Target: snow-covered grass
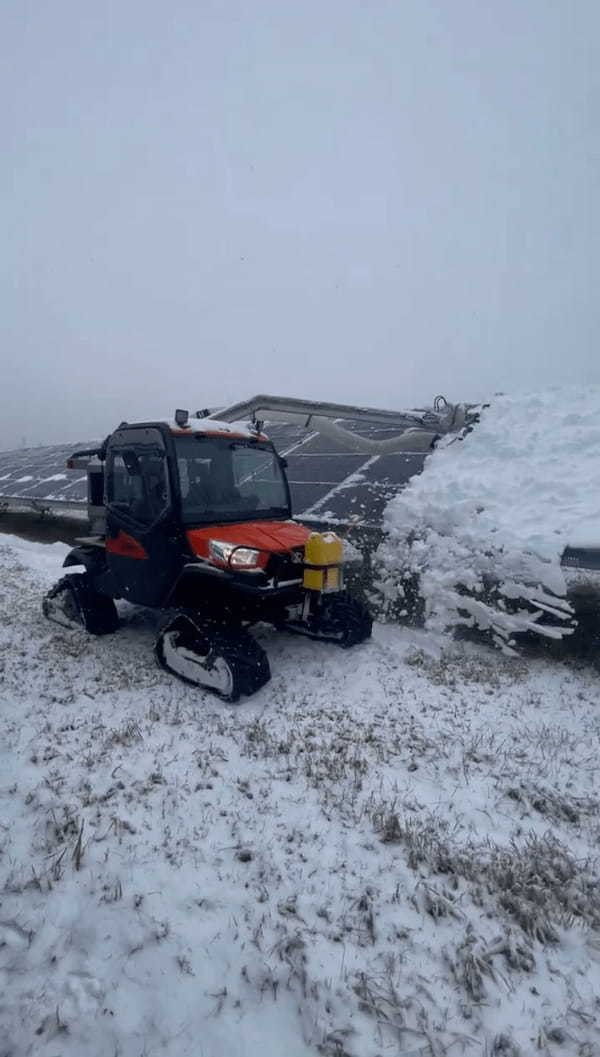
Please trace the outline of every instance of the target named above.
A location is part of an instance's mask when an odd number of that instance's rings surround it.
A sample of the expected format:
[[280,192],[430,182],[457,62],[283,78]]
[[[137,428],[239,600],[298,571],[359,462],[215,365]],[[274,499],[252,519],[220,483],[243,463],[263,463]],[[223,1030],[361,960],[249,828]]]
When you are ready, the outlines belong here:
[[465,623],[491,632],[494,642],[507,651],[516,632],[533,631],[555,638],[572,627],[561,557],[566,545],[600,545],[600,386],[584,389],[574,387],[512,397],[497,396],[481,414],[481,421],[464,439],[446,438],[426,461],[424,471],[390,502],[385,515],[386,536],[378,557],[382,570],[379,587],[388,609],[402,607],[404,584],[418,582],[428,628],[441,629]]
[[597,676],[588,668],[509,659],[470,644],[441,645],[431,634],[377,626],[373,641],[349,653],[264,630],[259,633],[271,656],[273,679],[257,696],[235,708],[182,685],[155,667],[151,652],[155,617],[128,607],[119,634],[99,640],[43,622],[40,595],[59,575],[64,546],[33,544],[5,536],[0,543],[0,664],[2,723],[0,794],[0,1053],[5,1057],[282,1057],[540,1053],[591,1057],[600,1047],[600,893],[597,876],[600,719]]

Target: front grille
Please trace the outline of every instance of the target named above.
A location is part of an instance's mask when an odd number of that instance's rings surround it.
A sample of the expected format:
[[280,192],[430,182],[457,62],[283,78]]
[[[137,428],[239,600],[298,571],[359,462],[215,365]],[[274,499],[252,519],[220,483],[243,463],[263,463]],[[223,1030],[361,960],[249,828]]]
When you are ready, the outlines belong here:
[[276,582],[301,581],[303,577],[303,548],[295,548],[290,552],[286,552],[283,554],[276,554],[271,556],[266,570],[268,578],[273,578]]

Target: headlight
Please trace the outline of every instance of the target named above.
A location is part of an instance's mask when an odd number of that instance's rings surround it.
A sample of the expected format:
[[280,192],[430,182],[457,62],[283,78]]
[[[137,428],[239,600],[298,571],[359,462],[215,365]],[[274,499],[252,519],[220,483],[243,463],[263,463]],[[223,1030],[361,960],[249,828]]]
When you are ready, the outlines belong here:
[[257,568],[260,556],[260,551],[223,541],[209,539],[209,554],[212,559],[227,565],[233,568]]

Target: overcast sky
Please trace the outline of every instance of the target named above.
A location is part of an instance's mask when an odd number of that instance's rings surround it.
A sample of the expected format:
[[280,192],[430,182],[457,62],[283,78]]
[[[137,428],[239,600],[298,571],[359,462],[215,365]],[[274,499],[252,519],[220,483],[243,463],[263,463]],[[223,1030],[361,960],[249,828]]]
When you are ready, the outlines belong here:
[[599,233],[600,5],[594,0],[78,0],[5,0],[0,9],[0,125],[1,317],[0,447],[89,438],[106,433],[122,420],[230,402],[262,391],[396,408],[418,404],[441,392],[456,400],[553,383],[600,381],[598,262]]

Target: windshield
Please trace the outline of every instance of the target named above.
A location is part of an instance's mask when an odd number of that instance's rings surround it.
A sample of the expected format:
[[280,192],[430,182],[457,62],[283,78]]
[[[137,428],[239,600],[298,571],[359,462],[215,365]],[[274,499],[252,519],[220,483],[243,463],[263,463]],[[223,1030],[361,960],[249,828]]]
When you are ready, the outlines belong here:
[[278,457],[272,448],[263,446],[253,441],[235,440],[225,437],[195,435],[175,438],[183,519],[185,524],[247,520],[272,517],[290,517],[290,511],[288,487]]

